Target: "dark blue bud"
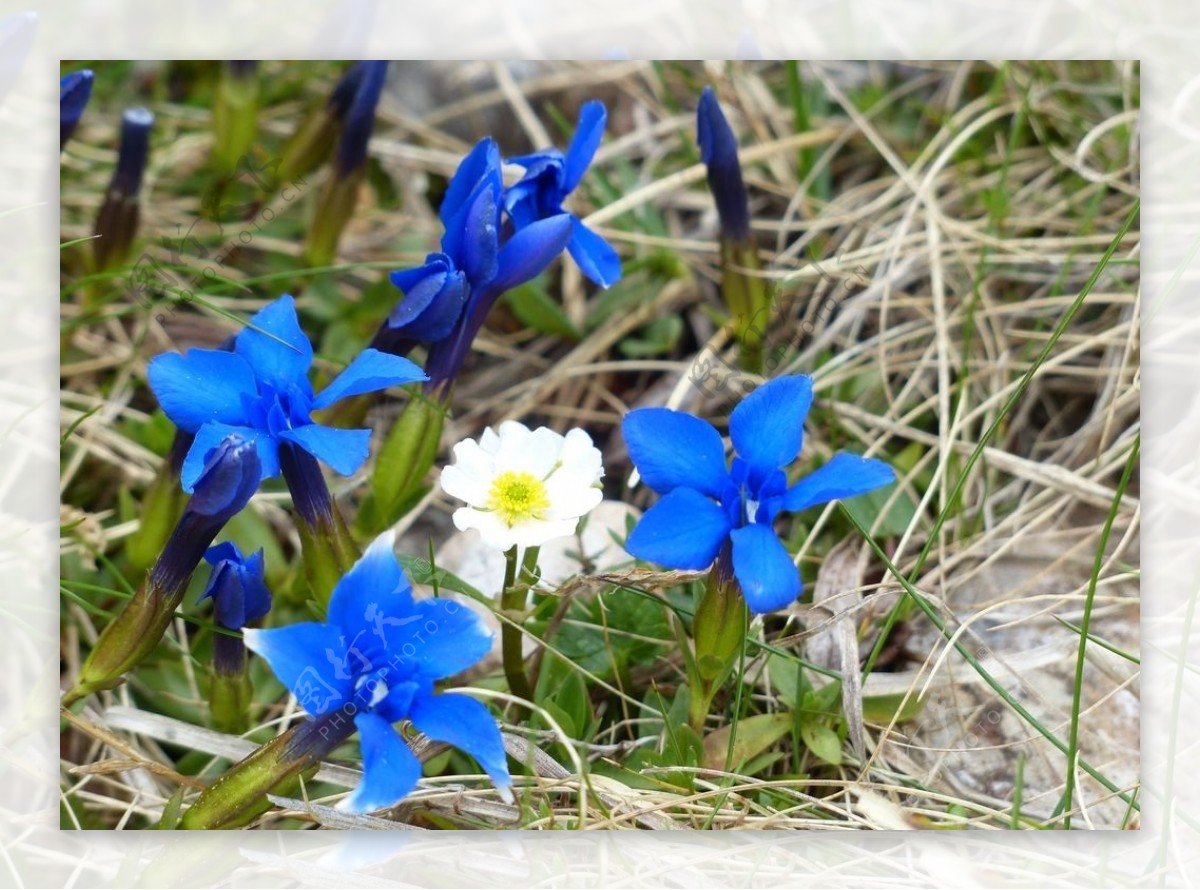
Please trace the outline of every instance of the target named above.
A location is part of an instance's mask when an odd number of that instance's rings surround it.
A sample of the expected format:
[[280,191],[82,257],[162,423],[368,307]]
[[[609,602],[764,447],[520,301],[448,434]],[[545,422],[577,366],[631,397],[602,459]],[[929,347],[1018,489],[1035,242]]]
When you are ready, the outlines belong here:
[[149,135],[154,123],[154,116],[147,108],[137,107],[124,112],[122,119],[121,139],[117,167],[110,189],[123,196],[134,197],[139,193],[148,157]]
[[60,80],[60,150],[71,136],[79,121],[91,94],[95,74],[87,68],[65,76]]
[[254,442],[237,435],[229,435],[207,453],[204,467],[195,483],[192,496],[186,506],[182,516],[150,573],[150,586],[156,590],[180,595],[212,541],[228,521],[245,507],[257,489],[262,475],[262,467]]
[[206,455],[204,468],[195,483],[192,497],[185,512],[205,517],[222,525],[243,509],[257,489],[262,477],[262,467],[254,442],[231,434]]
[[271,595],[264,582],[264,555],[261,549],[245,559],[237,546],[231,542],[224,542],[209,549],[203,558],[213,567],[205,590],[197,602],[209,598],[213,600],[216,622],[230,630],[237,630],[265,616],[271,608]]
[[718,210],[723,236],[742,243],[747,240],[750,233],[748,199],[737,154],[737,140],[724,115],[711,87],[705,87],[699,103],[697,137],[701,153],[701,157],[707,168],[707,180]]
[[373,130],[376,110],[386,78],[388,61],[367,61],[362,63],[362,73],[352,100],[345,111],[342,131],[337,152],[337,170],[343,176],[366,163],[368,143]]

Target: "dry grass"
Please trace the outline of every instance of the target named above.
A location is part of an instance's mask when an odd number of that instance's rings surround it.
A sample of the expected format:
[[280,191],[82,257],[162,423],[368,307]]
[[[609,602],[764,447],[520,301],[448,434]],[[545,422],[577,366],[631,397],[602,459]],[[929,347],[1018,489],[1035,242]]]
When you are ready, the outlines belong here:
[[[624,487],[629,465],[617,427],[630,407],[668,404],[721,422],[753,378],[736,371],[736,348],[717,319],[715,219],[691,139],[699,84],[712,80],[741,138],[762,260],[778,286],[778,314],[769,329],[775,373],[812,373],[818,390],[803,457],[811,464],[840,449],[888,457],[902,478],[888,499],[853,512],[945,626],[945,633],[899,596],[905,585],[868,549],[825,599],[758,622],[752,633],[779,651],[748,650],[743,694],[747,715],[787,711],[770,658],[847,658],[847,627],[856,665],[866,658],[888,614],[899,619],[878,670],[863,678],[863,718],[861,755],[846,738],[840,767],[820,762],[787,736],[773,748],[782,756],[747,773],[692,765],[622,767],[634,751],[664,751],[670,736],[650,695],[681,680],[668,640],[635,671],[588,683],[599,727],[590,739],[506,725],[510,753],[530,764],[511,808],[479,776],[441,772],[386,818],[354,819],[327,807],[356,777],[333,765],[318,779],[311,805],[284,799],[259,827],[789,828],[823,830],[941,827],[1009,828],[1059,824],[1068,760],[1043,735],[1065,740],[1078,709],[1080,756],[1128,797],[1138,786],[1138,664],[1108,648],[1138,653],[1138,484],[1118,485],[1139,435],[1138,232],[1130,230],[1103,259],[1138,198],[1138,71],[1132,63],[800,65],[811,121],[799,128],[780,64],[689,65],[617,63],[411,68],[385,100],[372,150],[399,195],[392,202],[371,191],[342,242],[338,272],[309,274],[298,259],[305,203],[275,202],[283,224],[265,232],[220,273],[241,285],[206,289],[211,305],[244,316],[289,287],[326,322],[338,300],[353,306],[386,269],[418,262],[440,235],[429,182],[446,176],[473,138],[491,131],[509,154],[564,138],[548,108],[572,110],[583,97],[604,97],[610,108],[609,136],[588,179],[589,220],[629,259],[624,283],[598,294],[566,263],[546,287],[583,335],[576,343],[534,330],[502,307],[480,339],[459,389],[443,447],[504,418],[588,430],[605,452],[607,496],[646,507],[646,492]],[[217,343],[234,326],[209,312],[118,312],[82,319],[67,272],[62,428],[74,427],[63,452],[64,580],[103,572],[137,522],[119,503],[120,488],[138,495],[156,471],[162,450],[140,433],[152,410],[144,363],[158,351]],[[250,744],[203,730],[202,680],[182,621],[161,651],[179,666],[172,692],[149,698],[143,682],[99,696],[62,734],[64,821],[115,827],[155,823],[172,794],[209,780]],[[172,134],[154,154],[142,220],[150,254],[170,259],[158,236],[187,230],[211,246],[229,238],[198,217],[197,182],[210,138],[201,108],[163,103],[159,128]],[[112,161],[111,108],[99,106],[64,159],[63,240],[86,237]],[[860,536],[835,506],[794,521],[787,534],[806,579],[819,584],[833,548]],[[1081,772],[1069,812],[1075,827],[1132,827],[1138,820],[1131,805]],[[65,597],[62,618],[65,674],[70,675],[104,621]],[[403,522],[411,543],[446,534],[450,504],[432,492]],[[571,585],[571,600],[665,594],[643,575]],[[265,492],[253,504],[284,554],[295,552],[282,494]],[[300,715],[278,695],[253,739],[263,740]],[[267,135],[287,134],[298,104],[281,102],[263,123]],[[1033,726],[953,647],[948,636],[1039,722]],[[1092,633],[1076,704],[1075,662],[1085,610]],[[694,379],[719,354],[726,363],[708,393]],[[337,490],[352,510],[368,478],[363,473]],[[324,339],[322,358],[345,360],[342,340]],[[385,429],[398,405],[393,400],[370,417]],[[1112,531],[1094,567],[1109,513]]]

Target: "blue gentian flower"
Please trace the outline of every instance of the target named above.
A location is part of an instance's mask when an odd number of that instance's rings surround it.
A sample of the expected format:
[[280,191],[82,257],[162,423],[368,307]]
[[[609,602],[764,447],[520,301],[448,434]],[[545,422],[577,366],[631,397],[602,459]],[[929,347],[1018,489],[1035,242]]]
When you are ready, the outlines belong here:
[[405,295],[373,340],[372,347],[402,356],[420,343],[430,344],[427,390],[432,390],[455,377],[474,338],[496,300],[504,292],[534,278],[562,251],[572,233],[571,216],[561,213],[532,223],[501,242],[503,191],[500,154],[493,140],[485,138],[463,159],[450,182],[439,212],[444,228],[441,252],[429,254],[421,267],[393,272],[390,279]]
[[697,140],[700,147],[702,161],[706,166],[707,181],[717,207],[723,234],[734,241],[745,242],[750,234],[748,200],[737,152],[737,140],[722,111],[711,86],[706,86],[699,101],[697,117]]
[[[563,213],[563,203],[580,182],[600,144],[605,127],[607,112],[602,102],[593,99],[581,107],[576,131],[565,155],[557,149],[549,148],[529,155],[508,159],[509,163],[524,167],[526,171],[522,179],[506,191],[504,198],[505,208],[518,231],[538,220]],[[585,276],[590,280],[606,288],[618,281],[622,273],[618,253],[603,239],[572,214],[572,233],[567,249]]]
[[212,598],[216,622],[228,630],[237,630],[265,616],[271,608],[271,596],[264,579],[264,555],[261,549],[246,558],[234,542],[226,541],[211,547],[203,558],[213,567],[207,586],[197,602]]
[[714,427],[693,415],[662,408],[635,409],[624,418],[623,430],[632,460],[646,484],[664,497],[645,513],[628,538],[625,548],[634,556],[677,569],[700,571],[720,556],[730,559],[733,573],[752,612],[763,613],[783,608],[798,596],[802,587],[796,567],[772,526],[778,515],[865,493],[894,481],[894,471],[884,462],[846,453],[836,454],[828,463],[789,487],[785,469],[801,451],[804,420],[812,401],[812,381],[805,375],[779,377],[757,388],[731,412],[729,430],[735,453],[731,468],[727,469],[722,438]]
[[79,121],[90,97],[95,74],[88,68],[63,76],[60,81],[60,150],[71,136]]
[[354,66],[360,70],[353,78],[347,78],[353,86],[353,97],[347,104],[346,98],[335,90],[333,104],[335,108],[346,103],[342,131],[336,155],[336,164],[339,175],[344,176],[364,164],[367,158],[367,147],[374,125],[376,110],[386,78],[388,61],[363,61]]
[[181,429],[195,436],[181,470],[183,490],[191,492],[201,469],[204,454],[232,432],[256,444],[264,479],[280,473],[280,447],[292,445],[323,461],[343,476],[353,474],[367,458],[370,429],[335,429],[313,423],[311,412],[329,407],[344,398],[426,379],[422,370],[409,360],[372,349],[363,350],[323,391],[315,395],[307,375],[313,359],[312,345],[301,329],[291,295],[285,295],[259,311],[234,340],[233,351],[192,349],[184,354],[169,353],[156,356],[148,366],[149,383],[167,416]]
[[333,734],[351,720],[359,732],[365,778],[346,803],[351,811],[364,812],[393,806],[414,788],[421,774],[421,765],[392,725],[406,719],[430,738],[456,746],[476,759],[504,795],[511,799],[510,778],[499,728],[484,705],[462,694],[434,694],[434,682],[460,672],[479,661],[491,648],[491,635],[475,612],[458,603],[443,599],[414,600],[411,587],[393,552],[394,533],[379,536],[333,590],[326,623],[302,623],[275,629],[244,631],[246,646],[264,658],[317,724]]

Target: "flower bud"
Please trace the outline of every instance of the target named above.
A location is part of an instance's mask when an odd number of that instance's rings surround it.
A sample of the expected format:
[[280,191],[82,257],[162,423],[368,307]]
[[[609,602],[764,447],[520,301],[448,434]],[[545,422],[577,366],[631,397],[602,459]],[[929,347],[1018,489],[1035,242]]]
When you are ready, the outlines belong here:
[[750,232],[747,194],[737,154],[737,140],[724,115],[711,87],[705,87],[699,103],[697,137],[701,152],[701,158],[707,169],[707,181],[717,206],[723,236],[738,241],[746,241]]
[[63,704],[68,705],[93,692],[118,685],[124,675],[148,656],[158,643],[183,599],[188,582],[206,550],[228,520],[244,507],[255,490],[261,477],[261,465],[253,443],[231,435],[208,453],[205,466],[195,485],[195,492],[158,560],[134,595],[103,632],[88,657],[73,688],[64,696]]
[[[271,597],[263,577],[263,551],[259,550],[245,559],[235,544],[227,541],[210,548],[204,558],[213,568],[205,590],[197,602],[209,598],[213,600],[217,625],[229,631],[240,631],[244,626],[265,616],[271,607]],[[252,691],[246,669],[245,646],[241,635],[217,631],[213,638],[212,672],[209,701],[214,724],[220,731],[235,734],[243,733],[249,724],[249,708]]]
[[[353,213],[360,184],[365,176],[368,144],[374,125],[375,111],[386,77],[387,61],[360,62],[362,70],[352,99],[346,108],[332,174],[326,182],[317,200],[313,219],[308,232],[305,250],[307,261],[316,266],[326,265],[334,260],[341,234]],[[335,95],[334,109],[345,101],[345,94]]]
[[149,137],[155,118],[149,110],[140,107],[127,110],[123,115],[118,163],[95,223],[94,260],[96,272],[118,267],[126,261],[137,232],[139,215],[138,198],[148,157]]
[[60,82],[60,150],[64,147],[77,125],[91,94],[95,74],[86,68],[63,77]]

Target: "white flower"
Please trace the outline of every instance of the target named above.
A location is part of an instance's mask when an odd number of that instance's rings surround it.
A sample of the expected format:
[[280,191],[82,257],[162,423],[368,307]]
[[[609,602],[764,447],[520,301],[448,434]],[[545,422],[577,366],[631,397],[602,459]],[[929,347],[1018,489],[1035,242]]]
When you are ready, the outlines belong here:
[[582,429],[571,429],[565,437],[545,427],[532,431],[517,421],[502,422],[497,433],[488,427],[478,442],[467,438],[453,447],[454,463],[443,469],[440,479],[442,489],[448,494],[469,504],[453,513],[454,524],[459,530],[478,529],[486,546],[506,551],[515,546],[539,546],[554,538],[573,534],[580,518],[603,500],[600,483],[603,473],[601,453]]

